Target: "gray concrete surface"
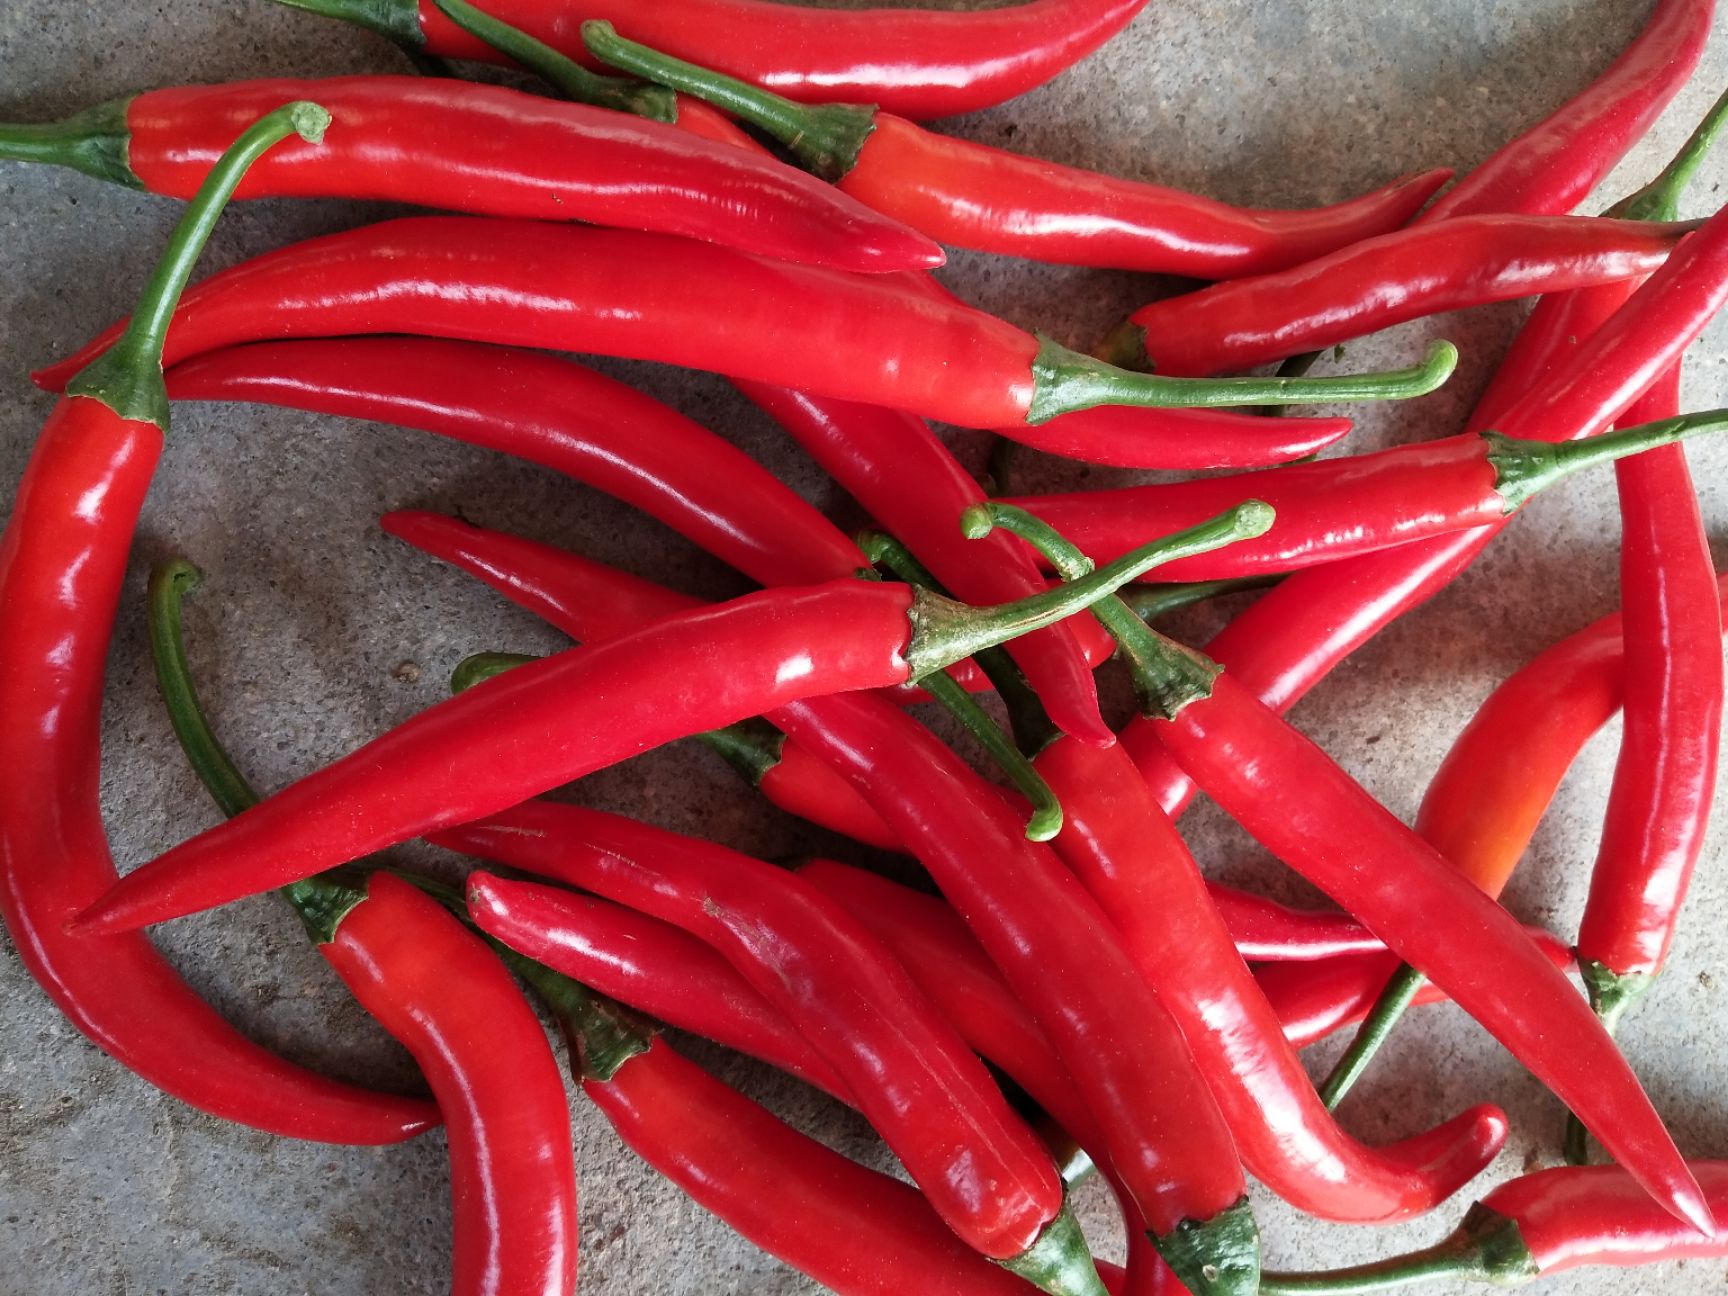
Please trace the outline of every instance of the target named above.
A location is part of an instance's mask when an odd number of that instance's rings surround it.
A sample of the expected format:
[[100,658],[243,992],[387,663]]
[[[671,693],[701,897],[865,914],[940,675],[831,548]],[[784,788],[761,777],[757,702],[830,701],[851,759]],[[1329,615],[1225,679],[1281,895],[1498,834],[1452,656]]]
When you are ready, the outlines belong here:
[[[273,788],[432,703],[457,659],[477,648],[551,649],[556,638],[470,582],[381,535],[375,518],[392,507],[432,507],[567,545],[693,592],[738,591],[738,579],[613,503],[535,469],[415,434],[337,420],[223,407],[185,406],[145,515],[112,662],[105,735],[104,805],[123,866],[148,858],[215,817],[177,753],[148,679],[141,586],[149,563],[182,551],[209,573],[189,615],[192,654],[217,723],[256,782]],[[1255,205],[1332,202],[1422,166],[1468,166],[1580,88],[1626,43],[1651,5],[1644,0],[1259,0],[1156,0],[1125,36],[1074,73],[1014,104],[949,124],[969,137]],[[66,1026],[8,952],[0,955],[0,1295],[418,1294],[447,1286],[448,1207],[442,1136],[382,1152],[278,1142],[195,1114],[124,1073]],[[1469,576],[1365,648],[1295,712],[1298,723],[1406,817],[1451,739],[1493,685],[1543,646],[1617,605],[1613,483],[1601,474],[1542,499]],[[11,0],[0,6],[0,117],[36,121],[156,84],[395,69],[396,57],[370,37],[259,2],[104,6]],[[178,208],[74,175],[0,167],[0,485],[9,495],[50,401],[27,383],[26,370],[84,339],[130,303]],[[334,1074],[408,1085],[411,1065],[353,1006],[273,898],[162,928],[159,941],[199,989],[261,1041]],[[589,1107],[577,1105],[585,1291],[796,1293],[808,1282],[754,1251],[634,1160]],[[1714,832],[1665,986],[1625,1030],[1626,1048],[1689,1155],[1728,1156],[1721,1045],[1728,989],[1728,862]],[[1553,1158],[1562,1113],[1534,1081],[1457,1012],[1432,1008],[1400,1035],[1343,1118],[1367,1140],[1394,1139],[1486,1098],[1506,1106],[1516,1134],[1484,1184]],[[576,795],[773,857],[817,849],[859,860],[862,853],[756,806],[706,752],[664,750],[586,781]],[[1140,279],[957,255],[945,279],[983,304],[1084,347],[1158,286]],[[1616,746],[1611,730],[1584,753],[1508,895],[1518,914],[1571,934],[1583,897]],[[1523,313],[1515,305],[1411,326],[1352,348],[1351,366],[1401,363],[1433,335],[1458,340],[1466,360],[1449,389],[1415,405],[1363,413],[1354,449],[1454,430]],[[858,512],[717,379],[628,364],[603,364],[728,435],[850,526]],[[1355,1229],[1311,1223],[1258,1192],[1268,1263],[1281,1267],[1347,1263],[1430,1241],[1451,1228],[1467,1201],[1400,1229]],[[235,210],[215,235],[210,267],[385,213],[348,204],[269,202]],[[696,1055],[804,1127],[881,1164],[857,1118],[758,1068],[696,1044]],[[1201,808],[1184,823],[1200,856],[1220,876],[1295,897],[1306,892],[1216,814]],[[1722,30],[1696,80],[1603,192],[1618,197],[1661,164],[1724,83]],[[1559,1284],[1577,1294],[1720,1289],[1723,1265],[1702,1262],[1633,1273],[1571,1275]],[[1692,355],[1685,388],[1691,407],[1728,404],[1728,329],[1716,326]],[[1692,452],[1714,536],[1728,546],[1728,447]],[[1121,1253],[1105,1194],[1089,1185],[1079,1202],[1102,1255]],[[1053,485],[1118,477],[1040,460],[1027,479]],[[1728,160],[1713,161],[1693,195],[1695,212],[1719,202]],[[1202,637],[1222,614],[1211,610],[1184,623]]]

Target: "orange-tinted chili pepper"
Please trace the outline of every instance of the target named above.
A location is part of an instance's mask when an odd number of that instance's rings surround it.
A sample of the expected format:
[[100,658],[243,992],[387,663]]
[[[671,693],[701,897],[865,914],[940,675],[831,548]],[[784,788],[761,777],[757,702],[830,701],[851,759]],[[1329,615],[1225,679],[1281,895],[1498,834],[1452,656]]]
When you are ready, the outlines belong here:
[[[588,61],[578,30],[583,19],[608,18],[631,36],[691,58],[706,59],[730,73],[802,100],[856,99],[870,101],[913,118],[941,117],[986,108],[1027,92],[1092,52],[1131,21],[1146,0],[1035,0],[983,11],[884,8],[850,11],[771,4],[756,0],[661,0],[651,7],[596,2],[571,7],[531,0],[486,4],[489,12],[568,55]],[[498,53],[445,18],[430,0],[282,0],[293,7],[359,23],[408,48],[438,56],[499,61]]]
[[224,199],[251,158],[297,130],[315,137],[324,117],[307,104],[269,117],[245,135],[187,214],[140,305],[137,328],[57,404],[38,440],[0,543],[0,639],[7,668],[0,672],[0,747],[11,771],[0,791],[0,915],[27,970],[86,1037],[152,1084],[202,1110],[273,1133],[336,1143],[382,1144],[403,1140],[436,1124],[436,1114],[421,1100],[398,1099],[332,1081],[277,1057],[242,1036],[196,995],[141,934],[96,941],[67,934],[63,925],[117,879],[99,806],[100,713],[104,670],[130,543],[162,446],[168,416],[157,369],[162,326]]
[[622,37],[604,20],[583,23],[582,36],[590,52],[612,66],[709,101],[776,139],[806,168],[872,208],[950,245],[1047,262],[1219,279],[1267,273],[1292,266],[1403,225],[1451,176],[1449,169],[1412,175],[1354,201],[1303,211],[1251,211],[1153,184],[1134,182],[1022,156],[966,140],[943,137],[872,105],[829,101],[809,107]]
[[358,76],[310,80],[273,79],[153,91],[98,106],[63,122],[45,125],[0,125],[0,159],[54,163],[154,193],[189,198],[237,131],[275,104],[314,97],[331,112],[336,125],[328,145],[283,148],[252,169],[238,197],[333,197],[398,202],[489,216],[595,223],[670,233],[794,261],[868,273],[922,269],[943,264],[943,251],[927,238],[774,159],[703,139],[671,126],[588,105],[556,102],[495,85],[411,77]]
[[[1063,413],[1110,404],[1152,407],[1230,406],[1417,397],[1441,385],[1456,363],[1456,349],[1439,342],[1411,369],[1347,377],[1196,380],[1126,373],[970,307],[898,283],[895,276],[862,276],[768,260],[714,245],[635,231],[459,217],[410,217],[312,240],[266,254],[209,278],[188,293],[167,340],[168,364],[222,346],[272,337],[374,333],[407,333],[599,353],[676,364],[865,403],[901,408],[965,427],[1000,428],[1037,424]],[[113,339],[106,333],[70,360],[36,375],[50,389]]]

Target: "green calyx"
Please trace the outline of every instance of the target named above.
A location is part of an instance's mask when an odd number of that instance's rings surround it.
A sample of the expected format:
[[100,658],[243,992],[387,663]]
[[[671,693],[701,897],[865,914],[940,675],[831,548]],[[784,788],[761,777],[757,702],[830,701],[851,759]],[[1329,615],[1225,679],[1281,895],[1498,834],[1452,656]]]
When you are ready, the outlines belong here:
[[1032,365],[1034,391],[1026,422],[1034,426],[1063,414],[1105,405],[1163,408],[1202,408],[1409,399],[1428,394],[1444,384],[1457,365],[1458,351],[1451,343],[1437,340],[1420,363],[1404,369],[1367,374],[1318,377],[1244,377],[1211,379],[1164,377],[1131,371],[1070,349],[1044,337]]
[[66,384],[66,394],[99,400],[127,421],[151,423],[166,432],[169,425],[168,401],[162,375],[162,349],[170,319],[217,219],[251,164],[272,147],[293,134],[311,143],[320,141],[331,117],[321,106],[301,100],[268,113],[245,131],[218,160],[188,205],[119,340]]
[[1285,579],[1282,574],[1203,581],[1142,585],[1119,595],[1140,620],[1149,624],[1182,609],[1217,598],[1271,587]]
[[[230,818],[255,805],[261,799],[216,738],[198,698],[185,651],[183,629],[183,598],[202,582],[200,570],[183,558],[158,564],[148,582],[148,632],[156,679],[175,735],[193,769],[221,811]],[[300,880],[282,888],[282,894],[293,905],[312,939],[319,944],[331,942],[343,918],[366,897],[361,891],[326,875]]]
[[450,692],[455,695],[522,665],[539,660],[535,655],[495,651],[472,654],[463,659],[452,672],[449,683]]
[[[1142,714],[1171,721],[1187,706],[1210,696],[1214,680],[1223,668],[1204,655],[1168,639],[1149,628],[1121,598],[1107,598],[1095,604],[1091,610],[1115,640],[1130,671]],[[968,509],[962,518],[962,530],[976,539],[999,527],[1020,537],[1050,562],[1065,581],[1074,581],[1093,568],[1091,560],[1051,526],[1016,506],[993,502]],[[1197,526],[1154,542],[1135,553],[1157,552],[1158,557],[1146,567],[1214,550],[1234,542],[1265,534],[1274,522],[1274,510],[1262,501],[1247,501]]]
[[1519,1286],[1539,1276],[1539,1269],[1514,1220],[1479,1205],[1471,1209],[1459,1230],[1432,1248],[1364,1266],[1317,1273],[1262,1273],[1260,1290],[1266,1296],[1356,1296],[1441,1279],[1481,1282],[1500,1287]]
[[1065,1203],[1057,1215],[1047,1222],[1032,1245],[1018,1255],[996,1263],[1052,1296],[1105,1296],[1106,1292],[1081,1231]]
[[1728,91],[1716,101],[1677,155],[1653,181],[1611,208],[1605,215],[1616,218],[1660,222],[1679,220],[1679,198],[1713,145],[1724,124],[1728,122]]
[[129,164],[131,135],[127,116],[131,98],[101,103],[54,124],[0,124],[0,159],[68,167],[97,179],[141,190],[144,186]]
[[630,79],[605,77],[592,72],[543,42],[462,0],[432,0],[441,13],[461,29],[536,74],[573,102],[611,109],[666,123],[675,122],[677,115],[676,96],[670,89]]
[[[1656,974],[1639,972],[1620,973],[1595,960],[1579,959],[1579,970],[1591,1007],[1610,1036],[1616,1035],[1622,1016],[1648,994],[1656,980]],[[1569,1164],[1582,1166],[1590,1163],[1588,1130],[1575,1114],[1568,1112],[1562,1153]]]
[[495,946],[510,968],[534,990],[556,1017],[570,1047],[572,1070],[581,1080],[609,1083],[624,1064],[653,1047],[657,1031],[646,1019],[619,1004],[593,992],[576,981],[494,941]]
[[780,763],[787,736],[763,718],[755,717],[694,736],[721,756],[752,788],[759,787],[769,772]]
[[582,38],[592,54],[607,64],[706,101],[734,115],[780,142],[806,170],[833,184],[852,170],[866,141],[875,128],[875,108],[848,104],[804,105],[723,74],[684,61],[621,37],[609,21],[591,20],[582,24]]
[[1167,1234],[1149,1233],[1151,1242],[1187,1291],[1197,1296],[1251,1296],[1262,1288],[1259,1232],[1246,1197],[1205,1221],[1183,1220]]
[[1320,1087],[1320,1096],[1328,1111],[1334,1111],[1365,1071],[1378,1051],[1426,983],[1426,977],[1407,964],[1400,964],[1379,995],[1346,1050]]
[[1494,490],[1505,500],[1504,513],[1513,514],[1536,493],[1574,473],[1698,435],[1728,429],[1728,409],[1716,409],[1619,429],[1582,440],[1552,443],[1511,438],[1492,431],[1480,434],[1487,447],[1486,459],[1495,474]]
[[417,0],[275,0],[280,4],[321,16],[348,22],[372,31],[407,50],[418,51],[425,45],[425,36],[419,24]]

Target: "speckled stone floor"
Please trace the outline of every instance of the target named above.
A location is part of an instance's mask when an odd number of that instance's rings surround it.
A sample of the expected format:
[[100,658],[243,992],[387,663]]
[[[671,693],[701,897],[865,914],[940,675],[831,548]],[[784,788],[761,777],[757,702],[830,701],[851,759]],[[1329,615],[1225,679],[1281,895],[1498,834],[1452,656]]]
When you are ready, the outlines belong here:
[[[143,636],[143,575],[154,560],[185,552],[208,573],[188,627],[201,685],[221,730],[257,783],[273,788],[431,704],[458,658],[480,648],[549,651],[557,637],[466,579],[382,535],[375,519],[395,507],[434,508],[556,542],[695,593],[735,593],[741,580],[614,502],[523,464],[392,428],[259,409],[183,406],[141,529],[112,658],[105,728],[104,808],[123,868],[152,856],[215,818],[177,752],[152,688]],[[1253,205],[1330,203],[1425,166],[1468,167],[1587,83],[1631,37],[1651,6],[1646,0],[1251,0],[1155,0],[1125,35],[1080,68],[1016,103],[945,124],[965,137]],[[5,1296],[416,1293],[447,1288],[449,1209],[442,1136],[381,1152],[276,1141],[199,1115],[125,1074],[63,1023],[8,949],[0,950],[0,1286]],[[1541,648],[1618,604],[1613,482],[1600,472],[1540,499],[1465,579],[1370,643],[1295,711],[1295,720],[1405,817],[1453,737],[1494,684]],[[372,37],[261,2],[102,6],[8,0],[0,9],[0,119],[47,120],[108,97],[181,82],[400,70],[396,55]],[[50,400],[29,386],[27,370],[80,342],[130,304],[178,206],[63,172],[0,165],[0,489],[9,497]],[[200,990],[258,1040],[336,1075],[406,1087],[408,1058],[362,1017],[274,898],[164,927],[157,939]],[[626,1152],[595,1111],[577,1103],[584,1291],[794,1293],[810,1284],[740,1241]],[[1728,866],[1720,828],[1712,836],[1664,986],[1625,1027],[1625,1047],[1689,1155],[1728,1156],[1721,1039],[1728,1016]],[[1516,1131],[1484,1185],[1553,1158],[1562,1112],[1538,1084],[1459,1013],[1424,1009],[1342,1113],[1349,1129],[1374,1142],[1403,1136],[1483,1099],[1504,1105]],[[662,750],[583,782],[574,795],[774,858],[815,851],[861,860],[868,854],[755,805],[704,751]],[[943,278],[982,305],[1083,347],[1165,284],[958,254]],[[1524,312],[1511,305],[1422,322],[1350,348],[1352,368],[1403,362],[1434,336],[1456,340],[1465,360],[1447,389],[1412,405],[1362,412],[1353,450],[1455,431]],[[1612,726],[1578,761],[1507,896],[1518,915],[1571,935],[1580,909],[1616,749]],[[861,514],[716,377],[602,362],[743,446],[850,527]],[[1428,1220],[1377,1231],[1309,1222],[1256,1190],[1268,1264],[1281,1268],[1347,1263],[1429,1242],[1451,1228],[1470,1195]],[[208,267],[390,213],[344,202],[270,202],[238,207],[216,232]],[[702,1062],[852,1155],[885,1163],[858,1117],[763,1069],[693,1043]],[[1587,209],[1598,210],[1655,171],[1722,87],[1728,60],[1723,23],[1696,79]],[[1216,876],[1298,898],[1309,894],[1216,813],[1200,807],[1183,826]],[[1556,1286],[1576,1295],[1719,1289],[1724,1265],[1700,1262],[1647,1271],[1569,1275]],[[1690,407],[1728,405],[1728,329],[1718,324],[1695,350],[1685,380]],[[1728,557],[1728,446],[1692,451],[1719,560]],[[1106,1194],[1092,1183],[1077,1198],[1101,1255],[1121,1254]],[[1039,459],[1023,469],[1030,486],[1125,478]],[[1720,201],[1728,157],[1709,162],[1688,204],[1700,215]],[[1230,608],[1188,616],[1182,632],[1204,639]],[[958,452],[977,463],[981,439],[953,433]],[[450,874],[457,861],[416,850],[411,856]],[[1337,1044],[1312,1052],[1319,1073]]]

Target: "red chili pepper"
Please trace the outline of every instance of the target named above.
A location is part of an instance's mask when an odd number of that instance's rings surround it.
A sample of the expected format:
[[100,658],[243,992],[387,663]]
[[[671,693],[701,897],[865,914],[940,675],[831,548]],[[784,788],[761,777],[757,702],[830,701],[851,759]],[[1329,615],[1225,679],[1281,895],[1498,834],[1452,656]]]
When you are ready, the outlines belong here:
[[[1643,1089],[1610,1038],[1516,922],[1359,786],[1348,774],[1208,658],[1154,635],[1124,604],[1103,602],[1100,613],[1134,668],[1142,719],[1219,806],[1260,842],[1374,930],[1392,950],[1437,982],[1590,1125],[1610,1151],[1667,1210],[1706,1233],[1714,1230],[1709,1208]],[[1088,565],[1082,554],[1023,513],[1012,524],[1065,573]]]
[[1539,492],[1581,471],[1728,426],[1728,410],[1681,417],[1654,409],[1663,418],[1563,445],[1478,432],[1376,452],[1228,476],[1071,494],[1024,497],[1007,501],[1034,513],[1095,560],[1109,560],[1151,537],[1183,528],[1247,497],[1263,500],[1275,508],[1279,524],[1261,539],[1173,562],[1158,573],[1172,580],[1225,579],[1299,569],[1461,530],[1501,524]]
[[860,1166],[798,1132],[679,1055],[654,1033],[566,978],[555,978],[530,965],[523,970],[559,1018],[570,1047],[571,1065],[583,1088],[626,1144],[699,1203],[758,1246],[843,1296],[898,1296],[913,1287],[942,1296],[1010,1296],[1026,1290],[1021,1280],[967,1248],[916,1189],[891,1176]]
[[502,87],[442,79],[368,76],[305,80],[275,79],[159,90],[104,104],[57,124],[0,126],[0,158],[70,166],[91,176],[178,198],[189,198],[238,130],[275,104],[314,97],[332,113],[336,126],[328,145],[278,150],[250,173],[238,197],[334,197],[407,203],[479,215],[593,223],[676,234],[787,260],[871,273],[941,266],[945,255],[932,240],[771,158],[700,138],[676,127],[596,107],[553,101]]
[[99,735],[103,675],[131,538],[162,447],[167,418],[156,366],[162,326],[225,197],[251,158],[297,130],[315,137],[323,117],[308,104],[270,116],[247,133],[187,213],[140,305],[137,328],[93,371],[80,377],[47,420],[21,484],[0,547],[0,704],[0,746],[10,770],[0,794],[0,914],[28,971],[80,1031],[124,1066],[198,1109],[277,1134],[336,1143],[379,1144],[401,1141],[437,1124],[437,1115],[421,1100],[397,1099],[326,1079],[269,1053],[245,1038],[204,1003],[142,935],[95,941],[67,935],[63,925],[116,881],[98,801]]
[[[1496,1188],[1474,1207],[1454,1234],[1428,1250],[1352,1269],[1310,1274],[1268,1274],[1262,1290],[1270,1296],[1347,1296],[1402,1286],[1433,1277],[1511,1287],[1586,1266],[1630,1267],[1688,1258],[1718,1258],[1728,1253],[1728,1238],[1700,1238],[1663,1213],[1620,1166],[1554,1168],[1527,1174]],[[1728,1162],[1699,1160],[1689,1164],[1715,1210],[1728,1210]]]
[[1612,169],[1629,148],[1647,132],[1676,93],[1687,83],[1703,52],[1712,27],[1715,0],[1659,0],[1637,39],[1587,88],[1548,117],[1494,153],[1418,218],[1422,224],[1486,212],[1560,213],[1573,209]]
[[[414,217],[319,238],[264,255],[207,279],[188,294],[168,340],[168,364],[218,347],[273,337],[400,332],[600,353],[677,364],[856,401],[905,409],[963,426],[994,428],[1039,423],[1058,414],[1110,403],[1143,406],[1251,405],[1419,397],[1443,383],[1456,362],[1455,348],[1437,342],[1421,365],[1380,375],[1204,381],[1125,373],[986,314],[893,280],[765,260],[726,248],[642,232],[459,217]],[[54,365],[36,377],[52,388],[83,360]],[[78,355],[86,358],[113,340],[106,333]]]
[[[832,901],[777,868],[711,843],[650,827],[622,817],[549,802],[530,802],[497,816],[439,833],[433,843],[590,890],[657,916],[702,937],[789,1019],[831,1066],[945,1221],[973,1248],[1017,1272],[1045,1267],[1053,1249],[1073,1248],[1078,1233],[1064,1209],[1062,1182],[1036,1135],[1014,1114],[982,1065],[885,948]],[[519,922],[530,926],[558,920],[557,894],[545,888],[516,887],[508,896]],[[1086,1290],[1057,1285],[1047,1291]]]
[[587,50],[605,63],[710,102],[778,140],[802,166],[861,202],[949,245],[1047,262],[1219,279],[1278,271],[1403,225],[1452,176],[1449,169],[1409,176],[1352,202],[1306,211],[1251,211],[1153,184],[1128,181],[935,134],[872,104],[827,102],[809,107],[619,36],[606,21],[588,21],[580,27]]
[[454,1210],[453,1292],[461,1296],[547,1296],[575,1292],[577,1256],[576,1181],[568,1106],[558,1067],[538,1020],[503,966],[485,945],[418,888],[388,873],[376,873],[333,919],[320,950],[370,1014],[411,1051],[433,1089],[447,1122]]
[[[638,633],[532,662],[429,709],[347,756],[276,793],[246,815],[198,835],[131,873],[81,914],[73,929],[85,932],[130,930],[266,890],[429,831],[483,817],[664,742],[769,711],[806,696],[898,685],[1020,633],[1060,620],[1160,561],[1166,548],[1154,545],[1136,560],[1018,603],[977,610],[903,587],[852,580],[767,591],[651,625]],[[1266,523],[1264,510],[1244,509],[1217,524],[1225,530]]]
[[1297,908],[1208,879],[1207,889],[1241,957],[1248,962],[1308,962],[1352,954],[1378,952],[1384,945],[1350,916],[1337,910]]
[[1427,1212],[1476,1176],[1495,1157],[1509,1130],[1504,1112],[1480,1105],[1431,1130],[1383,1149],[1372,1149],[1351,1138],[1330,1117],[1208,897],[1198,867],[1167,817],[1159,810],[1127,755],[1116,749],[1097,751],[1059,737],[1036,756],[1035,766],[1062,802],[1066,820],[1053,846],[1108,915],[1132,961],[1181,1028],[1228,1123],[1249,1173],[1305,1213],[1343,1222],[1382,1222]]
[[1176,375],[1202,375],[1239,370],[1355,339],[1404,322],[1452,310],[1642,277],[1657,268],[1694,224],[1615,221],[1606,218],[1482,215],[1411,227],[1366,240],[1281,273],[1222,284],[1144,306],[1112,334],[1099,353],[1126,367]]
[[[1610,425],[1674,362],[1728,299],[1728,214],[1721,214],[1693,234],[1610,321],[1591,332],[1589,320],[1577,318],[1577,295],[1543,299],[1470,419],[1472,428],[1559,442],[1591,435]],[[1495,525],[1297,573],[1245,610],[1208,647],[1208,654],[1227,667],[1240,683],[1277,711],[1288,708],[1351,651],[1398,615],[1424,600],[1460,573],[1499,531]],[[1121,737],[1164,807],[1173,812],[1189,800],[1194,787],[1139,723],[1131,723]]]
[[[974,111],[1004,102],[1040,85],[1099,47],[1134,19],[1146,0],[1033,0],[1000,9],[952,12],[898,7],[848,11],[768,4],[757,0],[662,0],[650,7],[595,2],[571,7],[531,0],[487,5],[494,16],[571,56],[590,63],[578,31],[583,20],[604,17],[633,37],[686,57],[704,59],[729,73],[802,100],[865,99],[912,118],[939,117]],[[282,0],[293,7],[359,23],[412,50],[448,57],[499,62],[498,53],[442,16],[430,0]]]

